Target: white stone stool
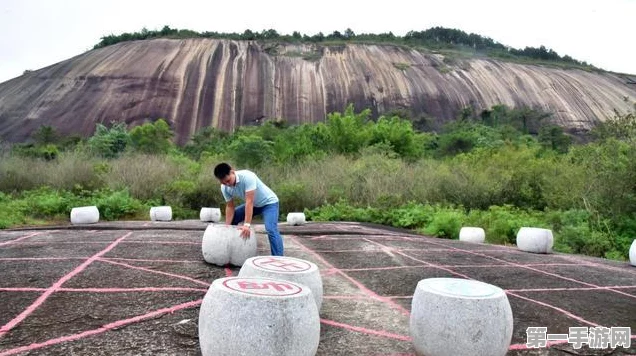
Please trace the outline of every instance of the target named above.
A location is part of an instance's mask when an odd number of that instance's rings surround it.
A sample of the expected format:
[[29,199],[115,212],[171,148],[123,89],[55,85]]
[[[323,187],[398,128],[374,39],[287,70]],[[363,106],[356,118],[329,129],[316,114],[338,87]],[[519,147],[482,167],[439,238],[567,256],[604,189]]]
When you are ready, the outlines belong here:
[[243,277],[262,277],[289,281],[307,286],[311,291],[315,300],[319,312],[322,304],[323,288],[322,279],[318,267],[313,263],[305,260],[283,256],[258,256],[247,259],[240,270],[238,276]]
[[293,213],[288,213],[287,218],[287,224],[290,225],[302,225],[306,223],[306,218],[304,213],[300,212],[291,212]]
[[250,229],[250,236],[246,239],[240,236],[239,226],[215,224],[210,224],[206,229],[203,236],[202,245],[202,251],[204,259],[206,262],[220,266],[224,266],[230,264],[237,266],[242,266],[245,261],[251,257],[257,256],[257,238],[255,235],[254,230]]
[[221,212],[220,208],[216,208],[202,207],[200,213],[200,220],[204,222],[210,222],[217,223],[220,221],[221,217]]
[[100,216],[98,208],[95,206],[87,206],[83,207],[76,207],[71,209],[70,218],[71,224],[90,224],[98,222]]
[[170,206],[159,206],[157,207],[151,207],[150,211],[150,215],[151,221],[171,221],[172,219],[172,210]]
[[310,290],[305,286],[287,281],[263,278],[228,277],[214,280],[207,292],[200,307],[198,329],[200,347],[203,356],[235,355],[250,356],[312,356],[316,354],[320,336],[320,321],[318,311]]
[[430,278],[419,281],[413,296],[410,320],[410,331],[415,349],[418,355],[435,356],[484,356],[504,356],[508,351],[511,341],[513,329],[513,315],[507,296],[501,288],[478,281],[453,278]]
[[636,239],[635,239],[632,244],[629,251],[629,255],[630,263],[632,266],[636,266]]
[[474,243],[485,243],[485,232],[483,228],[477,227],[461,227],[459,234],[459,240],[462,241]]
[[518,249],[526,252],[547,254],[552,252],[553,242],[552,230],[542,228],[522,227],[518,232],[516,238],[516,242]]

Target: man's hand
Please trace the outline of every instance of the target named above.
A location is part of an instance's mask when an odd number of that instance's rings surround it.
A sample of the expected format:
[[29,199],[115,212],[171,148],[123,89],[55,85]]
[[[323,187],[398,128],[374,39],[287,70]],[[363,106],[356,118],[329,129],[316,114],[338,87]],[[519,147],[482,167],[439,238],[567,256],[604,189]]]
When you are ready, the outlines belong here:
[[249,238],[251,233],[250,228],[251,227],[243,225],[238,228],[241,231],[240,234],[242,238],[247,239]]

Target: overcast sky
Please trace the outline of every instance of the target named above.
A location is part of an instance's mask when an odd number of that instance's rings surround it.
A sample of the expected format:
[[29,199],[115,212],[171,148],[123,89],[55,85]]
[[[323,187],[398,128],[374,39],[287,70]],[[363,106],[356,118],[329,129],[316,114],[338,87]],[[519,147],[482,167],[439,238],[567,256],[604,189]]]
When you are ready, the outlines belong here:
[[175,28],[199,31],[234,32],[241,33],[248,28],[255,31],[272,28],[283,34],[290,34],[295,31],[310,35],[322,32],[326,34],[351,28],[355,33],[375,33],[390,32],[402,36],[411,30],[420,31],[436,26],[454,28],[488,37],[500,43],[517,48],[546,46],[557,52],[611,71],[636,74],[636,0],[532,0],[522,1],[510,0],[360,1],[331,0],[313,1],[255,0],[220,1],[170,0],[114,0],[102,1],[80,0],[0,0],[0,83],[18,76],[27,69],[35,70],[67,59],[91,49],[104,35],[138,31],[145,27],[151,30],[160,29],[165,25]]

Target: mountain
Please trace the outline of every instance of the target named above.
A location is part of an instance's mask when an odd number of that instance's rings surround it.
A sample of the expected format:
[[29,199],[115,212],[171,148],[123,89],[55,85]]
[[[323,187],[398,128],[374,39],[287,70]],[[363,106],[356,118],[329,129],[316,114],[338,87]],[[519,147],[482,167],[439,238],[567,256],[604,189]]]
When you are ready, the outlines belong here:
[[291,123],[320,122],[331,112],[344,110],[349,102],[358,110],[371,107],[374,117],[395,109],[407,110],[415,117],[431,117],[437,126],[455,118],[468,105],[478,112],[500,104],[512,107],[529,107],[552,113],[550,121],[573,133],[585,132],[597,123],[615,115],[613,111],[628,112],[634,109],[636,86],[628,76],[607,72],[533,64],[523,64],[484,57],[469,58],[444,52],[418,50],[404,46],[384,44],[344,44],[340,45],[271,43],[203,38],[175,39],[157,39],[122,42],[93,50],[0,84],[0,141],[23,142],[42,125],[51,125],[64,134],[93,135],[96,123],[126,122],[130,127],[163,117],[175,131],[177,143],[183,144],[200,128],[211,125],[224,130],[232,130],[241,125],[253,125],[270,118],[282,118]]

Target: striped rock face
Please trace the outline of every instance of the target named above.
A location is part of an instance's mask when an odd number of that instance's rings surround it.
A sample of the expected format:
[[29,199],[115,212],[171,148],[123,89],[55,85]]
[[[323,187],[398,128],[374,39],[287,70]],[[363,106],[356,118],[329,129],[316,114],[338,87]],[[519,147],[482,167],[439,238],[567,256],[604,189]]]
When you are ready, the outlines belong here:
[[463,108],[471,104],[478,112],[499,104],[515,107],[534,107],[553,113],[554,122],[573,132],[588,130],[597,122],[613,116],[614,109],[624,113],[633,110],[636,90],[628,76],[505,62],[489,59],[461,59],[389,45],[368,45],[354,44],[335,46],[303,45],[278,45],[275,55],[269,54],[255,42],[206,39],[156,39],[126,42],[88,52],[0,84],[0,140],[20,143],[43,124],[53,126],[63,134],[93,135],[96,122],[124,121],[131,126],[142,124],[148,119],[165,118],[175,131],[177,143],[184,144],[199,128],[211,126],[230,131],[239,126],[257,123],[266,118],[283,118],[292,123],[323,121],[327,113],[343,110],[348,103],[353,103],[357,109],[370,108],[374,117],[396,108],[409,109],[414,117],[425,115],[436,119],[435,126],[454,119]]

